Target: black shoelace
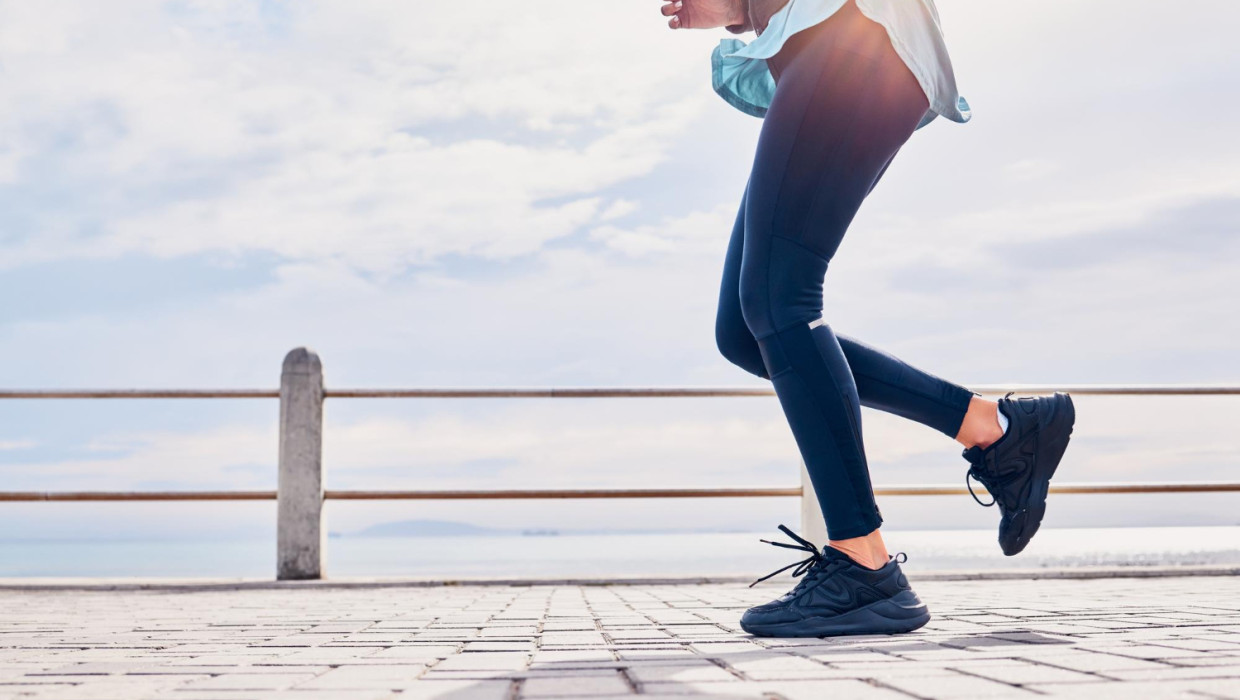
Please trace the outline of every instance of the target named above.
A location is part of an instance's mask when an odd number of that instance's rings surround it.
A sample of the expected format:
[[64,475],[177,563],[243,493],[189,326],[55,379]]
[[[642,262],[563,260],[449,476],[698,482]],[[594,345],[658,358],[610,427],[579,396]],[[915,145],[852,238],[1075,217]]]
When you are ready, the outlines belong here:
[[[996,488],[983,476],[979,470],[975,466],[970,468],[966,474],[966,484],[970,494],[977,503],[985,507],[990,507],[995,505],[997,501]],[[989,503],[982,502],[973,489],[970,477],[980,482],[986,487],[988,492],[992,499]]]
[[754,581],[749,587],[789,569],[794,569],[791,576],[798,577],[806,573],[825,560],[818,548],[811,542],[797,535],[784,525],[781,524],[777,527],[799,544],[791,544],[761,539],[759,541],[780,547],[808,552],[810,556],[805,559],[790,564]]

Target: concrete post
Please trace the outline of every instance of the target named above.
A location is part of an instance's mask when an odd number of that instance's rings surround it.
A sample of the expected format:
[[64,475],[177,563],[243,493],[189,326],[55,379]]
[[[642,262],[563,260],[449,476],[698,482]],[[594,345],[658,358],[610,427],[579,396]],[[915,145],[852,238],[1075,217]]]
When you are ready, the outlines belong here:
[[801,502],[801,536],[818,546],[820,550],[827,544],[828,538],[825,521],[812,483],[805,464],[801,460],[800,465],[801,482],[803,491]]
[[319,579],[324,576],[325,531],[322,520],[323,493],[322,450],[323,390],[322,365],[317,354],[305,347],[298,347],[288,353],[283,362],[280,392],[280,421],[278,483],[277,580]]

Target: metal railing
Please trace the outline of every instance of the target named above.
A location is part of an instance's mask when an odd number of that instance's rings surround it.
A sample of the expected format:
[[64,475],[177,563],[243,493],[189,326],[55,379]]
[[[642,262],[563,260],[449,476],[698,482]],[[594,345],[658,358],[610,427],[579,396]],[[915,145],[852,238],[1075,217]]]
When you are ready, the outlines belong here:
[[[256,491],[0,492],[0,502],[50,502],[276,500],[278,504],[277,529],[277,579],[316,579],[324,576],[325,531],[321,523],[324,500],[559,499],[801,497],[803,514],[818,510],[803,473],[802,487],[591,489],[403,490],[332,490],[323,487],[322,441],[323,425],[322,405],[325,398],[577,398],[687,398],[776,396],[771,388],[688,387],[642,388],[325,389],[320,358],[312,351],[301,346],[285,356],[279,389],[205,390],[178,389],[26,390],[0,390],[0,399],[227,399],[280,398],[280,420],[277,489]],[[1080,395],[1177,396],[1240,395],[1240,386],[1204,385],[976,385],[969,387],[980,394],[1046,394],[1059,391]],[[1240,482],[1107,482],[1051,485],[1051,493],[1098,494],[1240,492]],[[876,496],[964,495],[970,492],[963,486],[932,484],[875,485]]]
[[[593,488],[587,489],[368,490],[323,489],[324,500],[472,500],[674,498],[796,497],[804,496],[804,487],[751,487],[618,489]],[[58,501],[62,502],[278,500],[278,490],[254,491],[122,491],[0,492],[0,502]],[[1163,493],[1240,492],[1240,482],[1081,482],[1050,486],[1049,492],[1064,494],[1128,494]],[[969,495],[967,487],[935,484],[904,484],[889,486],[875,485],[872,491],[879,496],[916,496]],[[974,486],[974,492],[985,495],[985,486]]]

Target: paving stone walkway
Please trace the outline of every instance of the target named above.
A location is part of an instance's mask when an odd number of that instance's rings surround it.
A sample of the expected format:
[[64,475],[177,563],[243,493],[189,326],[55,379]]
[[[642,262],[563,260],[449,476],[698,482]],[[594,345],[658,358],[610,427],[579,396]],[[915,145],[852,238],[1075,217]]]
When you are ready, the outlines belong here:
[[1240,577],[1200,576],[1156,579],[933,581],[915,584],[935,616],[928,626],[910,635],[824,639],[758,639],[741,632],[736,624],[742,609],[778,596],[792,579],[749,588],[742,584],[574,586],[566,585],[119,591],[0,590],[0,698],[174,698],[178,700],[443,698],[452,699],[687,697],[821,699],[973,698],[1240,698]]

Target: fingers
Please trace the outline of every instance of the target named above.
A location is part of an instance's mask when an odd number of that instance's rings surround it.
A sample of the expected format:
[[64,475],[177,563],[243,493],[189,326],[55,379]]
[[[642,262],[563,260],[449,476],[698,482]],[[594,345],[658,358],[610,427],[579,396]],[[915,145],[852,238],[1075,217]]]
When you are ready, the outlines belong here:
[[676,0],[665,4],[661,8],[661,13],[665,16],[669,16],[668,26],[672,29],[677,29],[686,26],[679,14],[683,7],[683,0]]

